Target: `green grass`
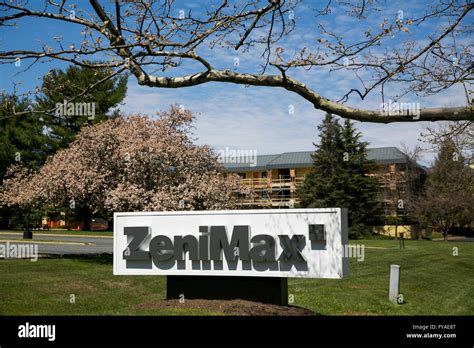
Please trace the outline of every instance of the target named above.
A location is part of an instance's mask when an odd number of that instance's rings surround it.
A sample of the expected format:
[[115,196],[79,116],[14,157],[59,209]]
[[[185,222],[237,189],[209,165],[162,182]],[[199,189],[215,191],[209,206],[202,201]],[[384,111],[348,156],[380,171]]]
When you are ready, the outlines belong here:
[[[296,305],[307,308],[324,315],[474,315],[474,243],[458,242],[405,241],[405,250],[399,250],[399,240],[364,240],[353,242],[366,245],[364,262],[359,262],[355,259],[351,259],[349,277],[341,280],[313,279],[291,279],[289,285],[289,293],[294,295]],[[389,269],[391,264],[401,265],[400,292],[403,296],[404,304],[393,304],[388,301]],[[453,246],[458,248],[458,256],[453,256]],[[390,249],[372,249],[366,247],[381,247]]]
[[[166,288],[165,277],[133,276],[113,276],[112,271],[112,256],[96,256],[94,257],[79,257],[44,259],[39,259],[36,263],[28,260],[0,260],[0,315],[118,315],[141,314],[156,314],[146,310],[137,310],[133,307],[144,302],[149,302],[164,299]],[[165,309],[158,314],[169,315],[215,314],[189,311],[185,308]],[[71,303],[71,295],[75,295],[75,303]]]
[[[294,296],[294,305],[307,308],[323,315],[474,315],[474,243],[418,241],[405,241],[405,250],[399,250],[397,240],[382,240],[372,239],[353,242],[366,245],[364,262],[350,259],[350,276],[341,280],[315,279],[289,279],[289,294]],[[179,315],[207,315],[220,313],[182,308],[150,310],[136,307],[137,305],[165,299],[165,276],[113,276],[111,256],[96,257],[80,257],[41,259],[36,262],[25,260],[0,260],[0,315],[123,315],[146,314]],[[401,291],[405,304],[393,304],[388,301],[389,264],[399,264],[401,268]],[[458,247],[459,256],[453,256],[453,247]],[[75,294],[75,304],[70,303],[70,294]]]
[[[57,230],[53,230],[45,231],[39,230],[37,231],[33,231],[33,237],[37,234],[49,234],[54,235],[58,234],[71,235],[77,235],[98,236],[113,236],[113,232],[111,231],[87,231]],[[0,230],[0,233],[17,233],[21,233],[24,231],[16,230]],[[0,234],[0,238],[1,238],[1,234]]]

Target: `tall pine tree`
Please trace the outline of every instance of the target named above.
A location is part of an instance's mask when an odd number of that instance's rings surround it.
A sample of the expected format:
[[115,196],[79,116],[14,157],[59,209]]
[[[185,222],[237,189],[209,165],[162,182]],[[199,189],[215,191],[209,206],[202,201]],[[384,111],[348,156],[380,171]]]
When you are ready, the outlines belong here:
[[377,202],[376,198],[378,188],[375,179],[366,175],[370,170],[373,163],[367,160],[366,147],[368,143],[361,141],[361,133],[356,130],[351,122],[347,119],[342,126],[331,114],[327,114],[321,125],[317,126],[321,137],[319,144],[314,144],[316,151],[312,156],[313,166],[298,193],[301,206],[317,208],[334,207],[348,208],[349,225],[353,226],[370,222],[376,214]]
[[[125,75],[118,75],[106,80],[112,73],[111,68],[91,69],[85,67],[69,66],[66,70],[54,69],[42,78],[41,93],[37,94],[34,101],[12,95],[0,94],[0,185],[4,177],[8,167],[14,164],[20,164],[35,171],[43,165],[47,157],[53,154],[58,150],[66,147],[72,142],[82,126],[91,123],[98,123],[117,115],[117,112],[111,113],[112,109],[118,106],[125,96],[127,79]],[[91,118],[87,115],[59,115],[46,113],[42,114],[34,113],[17,116],[12,116],[13,111],[23,111],[30,107],[37,110],[47,110],[55,108],[57,103],[63,103],[70,100],[88,88],[90,84],[98,83],[103,80],[94,89],[75,99],[74,103],[94,103],[95,116]],[[6,228],[9,220],[21,220],[18,213],[7,207],[0,207],[0,227]],[[77,207],[78,219],[84,215],[82,207]]]
[[349,119],[345,119],[342,131],[344,151],[342,164],[343,168],[343,172],[346,177],[344,192],[346,193],[345,200],[349,209],[349,222],[355,224],[368,224],[375,222],[377,213],[378,205],[377,197],[378,191],[378,183],[374,178],[367,175],[374,169],[375,163],[367,159],[367,142],[361,141],[362,133],[357,130]]
[[[87,115],[56,115],[44,114],[43,117],[48,126],[51,137],[56,138],[57,148],[64,148],[73,140],[83,125],[93,123],[99,123],[110,117],[116,116],[117,112],[109,115],[111,110],[119,105],[125,97],[127,88],[127,75],[117,75],[99,84],[93,89],[82,95],[78,98],[74,99],[74,103],[94,103],[95,116],[92,118]],[[45,110],[54,109],[59,102],[61,104],[74,98],[86,90],[89,86],[105,79],[114,72],[109,68],[93,69],[85,67],[71,65],[66,70],[54,69],[42,78],[41,94],[37,95],[36,100],[39,109]]]
[[[24,167],[33,170],[38,169],[44,162],[47,156],[52,153],[53,145],[53,141],[44,131],[44,125],[36,114],[28,113],[21,116],[12,116],[13,113],[27,110],[31,103],[26,97],[19,97],[14,95],[2,94],[0,96],[0,185],[6,176],[8,167],[15,165]],[[9,227],[10,223],[21,221],[22,210],[16,207],[0,206],[0,228],[5,228]]]
[[37,169],[43,164],[46,157],[51,154],[52,140],[44,133],[44,125],[37,115],[28,113],[21,116],[12,116],[13,112],[25,111],[32,103],[26,98],[13,95],[4,94],[0,96],[0,184],[9,166],[13,164],[20,164],[31,169]]

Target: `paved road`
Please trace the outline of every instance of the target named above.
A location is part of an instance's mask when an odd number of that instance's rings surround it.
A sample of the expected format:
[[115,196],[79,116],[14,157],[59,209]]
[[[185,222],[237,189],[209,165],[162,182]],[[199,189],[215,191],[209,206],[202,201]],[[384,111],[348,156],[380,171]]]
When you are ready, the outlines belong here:
[[[38,246],[38,254],[89,254],[112,253],[113,249],[113,238],[101,237],[99,238],[91,236],[83,237],[73,236],[37,235],[36,237],[34,232],[32,240],[26,240],[29,244],[33,243]],[[9,234],[2,234],[0,236],[0,244],[6,244],[6,240],[8,239],[10,244],[22,244],[26,241],[22,239],[22,234],[15,233]],[[41,241],[51,241],[55,241],[56,244],[48,244]],[[72,244],[60,243],[61,241],[73,242],[78,244]],[[18,242],[10,240],[11,239],[18,239]],[[38,239],[38,243],[34,242]]]

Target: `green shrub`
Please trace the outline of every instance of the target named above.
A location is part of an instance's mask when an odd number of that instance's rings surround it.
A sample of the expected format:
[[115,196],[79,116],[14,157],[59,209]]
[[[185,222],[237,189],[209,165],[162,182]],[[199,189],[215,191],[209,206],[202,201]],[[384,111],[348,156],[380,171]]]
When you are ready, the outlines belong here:
[[355,224],[350,227],[349,228],[349,239],[363,239],[370,238],[373,234],[373,230],[372,226],[367,226],[363,224]]

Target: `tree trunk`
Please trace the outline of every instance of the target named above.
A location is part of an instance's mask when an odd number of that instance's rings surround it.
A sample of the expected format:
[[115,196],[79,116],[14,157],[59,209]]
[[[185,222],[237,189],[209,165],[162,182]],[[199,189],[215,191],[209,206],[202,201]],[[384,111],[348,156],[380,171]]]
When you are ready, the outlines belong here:
[[81,212],[82,226],[82,230],[85,231],[89,231],[91,230],[91,226],[90,224],[92,216],[92,213],[90,208],[86,206],[84,207],[82,207]]
[[108,222],[107,230],[109,231],[113,231],[114,223],[113,217],[112,219],[111,217],[108,221]]
[[31,239],[33,238],[33,234],[30,223],[30,209],[28,206],[26,216],[26,226],[23,235],[23,239]]

